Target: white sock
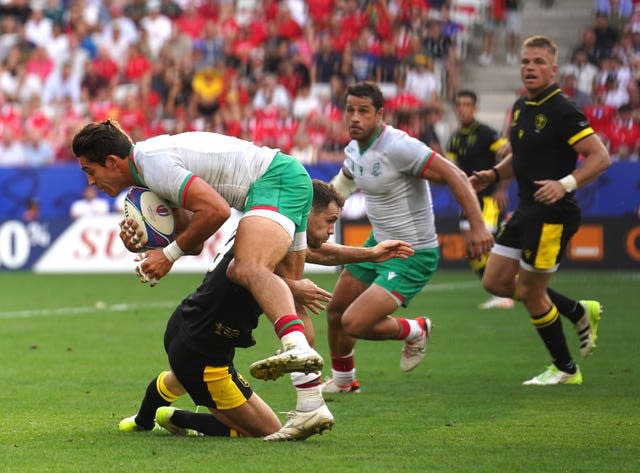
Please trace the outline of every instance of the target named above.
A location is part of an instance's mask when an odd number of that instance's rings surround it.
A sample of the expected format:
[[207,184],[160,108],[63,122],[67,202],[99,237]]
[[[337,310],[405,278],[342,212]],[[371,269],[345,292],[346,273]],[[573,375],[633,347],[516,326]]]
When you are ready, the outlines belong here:
[[355,379],[355,374],[356,370],[355,368],[347,372],[343,371],[337,371],[332,368],[332,379],[333,383],[339,386],[350,386]]
[[292,372],[290,375],[292,383],[296,389],[296,393],[297,397],[296,402],[296,410],[302,412],[307,412],[312,411],[324,404],[324,400],[322,396],[320,385],[307,388],[298,387],[312,382],[321,377],[321,372],[315,372],[307,374],[301,372]]
[[413,341],[415,340],[423,334],[423,329],[421,325],[419,324],[417,320],[413,319],[407,319],[408,322],[410,326],[410,330],[409,333],[405,339],[407,341]]
[[284,348],[287,349],[293,347],[306,350],[310,350],[311,348],[303,332],[298,331],[294,331],[287,334],[281,337],[281,341]]

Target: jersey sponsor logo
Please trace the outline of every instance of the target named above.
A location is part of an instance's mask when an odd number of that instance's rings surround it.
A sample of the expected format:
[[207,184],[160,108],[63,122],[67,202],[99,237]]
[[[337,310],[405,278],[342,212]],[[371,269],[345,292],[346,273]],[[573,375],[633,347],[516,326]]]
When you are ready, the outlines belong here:
[[396,273],[392,271],[387,274],[387,280],[391,280],[395,278],[396,277]]
[[240,330],[229,327],[225,325],[220,322],[215,322],[213,332],[218,336],[222,338],[229,339],[237,339],[241,334]]
[[548,121],[547,117],[544,114],[540,114],[535,117],[535,127],[537,132],[538,132],[543,129],[546,125]]

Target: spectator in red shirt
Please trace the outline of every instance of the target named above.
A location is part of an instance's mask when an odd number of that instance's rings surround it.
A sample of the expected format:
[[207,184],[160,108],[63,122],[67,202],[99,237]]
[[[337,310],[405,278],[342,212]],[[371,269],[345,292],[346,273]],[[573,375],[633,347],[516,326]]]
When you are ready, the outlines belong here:
[[289,97],[294,98],[302,86],[308,83],[308,79],[304,77],[302,70],[298,67],[293,58],[287,58],[281,62],[277,82],[287,90]]
[[150,76],[151,70],[151,64],[148,58],[143,52],[139,43],[130,44],[127,54],[127,59],[125,63],[126,65],[123,72],[124,81],[132,83],[141,82],[145,80],[145,77]]
[[178,17],[173,21],[178,30],[194,39],[198,38],[203,30],[207,19],[199,13],[196,3],[192,1],[188,2],[183,14]]
[[292,15],[286,2],[281,2],[278,9],[278,14],[275,21],[278,37],[291,40],[302,35],[302,30],[301,25],[296,22]]
[[29,56],[26,65],[26,70],[28,73],[35,74],[44,82],[55,66],[52,60],[48,55],[44,46],[37,46]]
[[360,9],[357,0],[346,0],[344,3],[344,12],[341,24],[341,28],[345,33],[349,41],[355,40],[359,34],[361,30],[369,25],[368,19],[365,15],[364,11]]
[[111,57],[107,48],[103,46],[99,46],[96,58],[89,62],[92,64],[92,68],[95,73],[96,74],[104,78],[109,84],[113,85],[117,84],[119,77],[119,69],[118,65]]
[[604,101],[607,93],[605,86],[597,86],[594,91],[594,100],[592,104],[586,106],[584,110],[584,114],[589,121],[592,127],[601,137],[605,142],[608,141],[607,134],[610,124],[616,112],[615,108],[609,105],[606,105]]
[[606,134],[609,139],[609,149],[611,154],[614,159],[627,160],[637,159],[640,142],[640,127],[633,116],[633,110],[630,105],[626,104],[619,107],[609,128]]
[[308,14],[311,21],[316,32],[325,32],[329,26],[333,9],[335,4],[335,0],[310,0],[308,3]]

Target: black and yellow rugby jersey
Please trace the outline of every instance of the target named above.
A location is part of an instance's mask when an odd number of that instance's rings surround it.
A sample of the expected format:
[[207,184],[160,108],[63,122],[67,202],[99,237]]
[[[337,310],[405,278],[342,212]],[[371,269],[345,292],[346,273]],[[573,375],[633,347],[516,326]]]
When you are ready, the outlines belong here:
[[226,270],[233,258],[233,253],[231,249],[220,260],[213,270],[207,273],[201,285],[177,307],[172,317],[179,327],[179,336],[194,350],[204,355],[215,356],[237,347],[249,347],[256,343],[252,333],[258,324],[258,319],[262,311],[251,294],[242,287],[231,282],[226,275]]
[[[461,127],[454,131],[449,140],[447,148],[447,158],[454,162],[470,177],[474,171],[490,169],[496,164],[495,154],[498,149],[506,143],[506,139],[500,136],[497,131],[487,125],[475,119],[469,126]],[[485,189],[477,195],[481,196],[490,195],[495,189],[495,184]]]
[[[520,97],[513,106],[510,133],[510,140],[513,152],[513,166],[519,189],[519,198],[526,202],[533,202],[533,195],[538,188],[533,181],[548,179],[558,180],[569,174],[576,168],[577,154],[572,147],[578,142],[594,133],[588,121],[581,111],[563,94],[557,84],[553,84],[538,96],[531,99]],[[565,199],[572,198],[572,193],[565,195]]]

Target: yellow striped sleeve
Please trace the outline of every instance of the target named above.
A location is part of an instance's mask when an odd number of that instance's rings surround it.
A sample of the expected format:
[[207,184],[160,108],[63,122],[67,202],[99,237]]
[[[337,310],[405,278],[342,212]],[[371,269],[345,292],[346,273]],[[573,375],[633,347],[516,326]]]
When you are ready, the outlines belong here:
[[568,141],[568,144],[572,146],[577,142],[582,139],[594,133],[594,130],[590,127],[589,127],[582,130],[576,134],[571,137]]

